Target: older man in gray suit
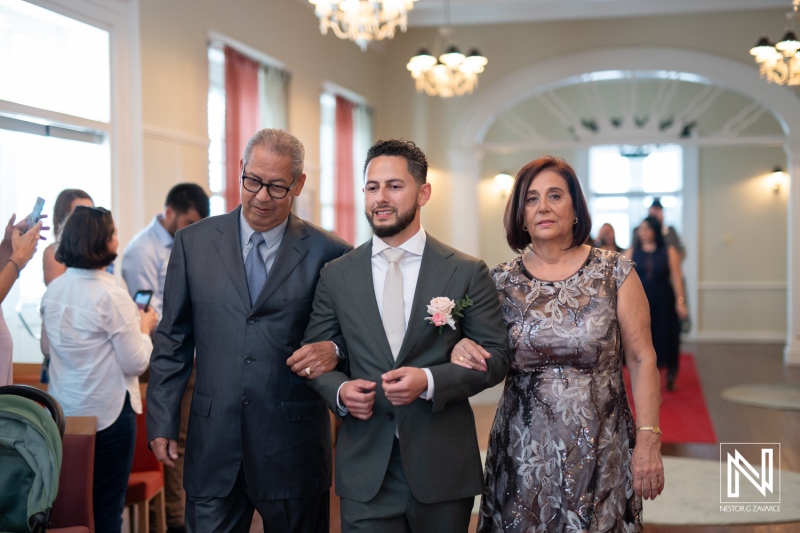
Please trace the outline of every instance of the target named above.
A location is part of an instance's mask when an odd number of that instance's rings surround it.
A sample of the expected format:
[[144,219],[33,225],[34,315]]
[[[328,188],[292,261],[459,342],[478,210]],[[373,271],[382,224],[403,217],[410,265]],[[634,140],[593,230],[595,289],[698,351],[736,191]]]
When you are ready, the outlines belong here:
[[[286,363],[299,345],[310,316],[312,300],[322,265],[352,249],[346,242],[290,213],[293,202],[304,186],[303,145],[293,136],[279,129],[258,131],[248,143],[240,164],[242,205],[226,215],[206,219],[176,233],[165,282],[163,317],[156,332],[147,395],[147,420],[149,444],[159,460],[169,465],[175,459],[181,397],[196,357],[196,379],[188,430],[185,459],[186,523],[189,532],[247,532],[255,508],[260,512],[267,532],[323,533],[329,530],[329,491],[331,480],[330,420],[324,403]],[[323,343],[292,360],[303,376],[313,377],[339,364],[333,343]]]
[[[322,271],[314,302],[314,309],[304,343],[326,341],[342,334],[346,343],[349,372],[332,371],[310,380],[310,386],[344,417],[337,442],[336,489],[340,497],[343,532],[389,532],[442,533],[467,531],[474,496],[482,492],[483,480],[474,419],[467,397],[499,382],[507,372],[510,358],[497,292],[485,264],[437,241],[421,228],[420,209],[430,199],[431,187],[426,181],[427,163],[424,153],[410,141],[380,141],[369,150],[365,170],[365,213],[375,233],[372,239],[349,254],[328,264]],[[490,353],[487,372],[474,372],[450,363],[450,351],[463,336],[480,343]],[[311,343],[297,352],[297,356],[318,346]]]

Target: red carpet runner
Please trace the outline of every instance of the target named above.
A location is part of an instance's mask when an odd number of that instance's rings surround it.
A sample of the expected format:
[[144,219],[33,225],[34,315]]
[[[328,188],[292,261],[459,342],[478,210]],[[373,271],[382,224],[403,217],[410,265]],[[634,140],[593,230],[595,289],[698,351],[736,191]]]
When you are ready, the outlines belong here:
[[[680,357],[680,369],[676,382],[676,391],[667,391],[665,387],[665,371],[661,370],[661,390],[662,402],[660,416],[660,426],[663,432],[662,443],[717,443],[716,437],[703,395],[702,388],[692,355],[684,353]],[[629,401],[633,402],[630,379],[627,368],[623,368],[625,383]]]

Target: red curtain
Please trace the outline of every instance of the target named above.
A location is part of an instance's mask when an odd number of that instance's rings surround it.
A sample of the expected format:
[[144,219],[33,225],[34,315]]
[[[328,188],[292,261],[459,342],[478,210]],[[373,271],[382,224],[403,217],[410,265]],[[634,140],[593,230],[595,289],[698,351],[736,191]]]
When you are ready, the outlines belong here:
[[225,95],[226,115],[225,133],[226,157],[225,210],[230,211],[240,203],[239,163],[248,139],[257,131],[259,114],[258,91],[258,63],[231,48],[225,46]]
[[355,224],[356,220],[354,196],[353,125],[353,102],[336,95],[335,139],[336,151],[336,164],[334,180],[334,232],[351,244],[355,243],[356,231]]

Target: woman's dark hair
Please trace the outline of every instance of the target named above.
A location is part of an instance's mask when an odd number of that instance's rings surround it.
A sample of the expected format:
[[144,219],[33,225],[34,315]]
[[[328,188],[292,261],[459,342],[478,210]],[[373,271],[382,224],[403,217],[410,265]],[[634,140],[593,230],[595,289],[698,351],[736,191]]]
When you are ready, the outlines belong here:
[[105,268],[116,259],[117,254],[109,251],[109,244],[115,232],[114,222],[111,213],[107,209],[82,206],[77,206],[73,213],[69,216],[63,229],[60,242],[55,254],[55,259],[68,267],[86,269],[96,269]]
[[[662,230],[662,225],[656,217],[648,216],[642,221],[648,224],[654,233],[654,240],[657,248],[665,247],[665,241],[664,236]],[[636,246],[641,249],[642,243],[639,237],[636,241]]]
[[532,242],[528,231],[524,230],[525,221],[524,216],[526,195],[531,183],[537,175],[546,170],[550,170],[558,174],[566,181],[571,198],[574,211],[578,221],[573,226],[573,238],[570,248],[583,244],[589,236],[592,224],[587,204],[581,189],[580,183],[573,169],[565,160],[550,156],[545,156],[526,164],[517,174],[513,190],[506,207],[504,218],[504,225],[508,244],[515,252],[520,253]]
[[66,189],[60,192],[53,207],[53,234],[56,240],[59,238],[61,229],[70,213],[72,204],[75,199],[87,199],[93,202],[89,194],[80,189]]

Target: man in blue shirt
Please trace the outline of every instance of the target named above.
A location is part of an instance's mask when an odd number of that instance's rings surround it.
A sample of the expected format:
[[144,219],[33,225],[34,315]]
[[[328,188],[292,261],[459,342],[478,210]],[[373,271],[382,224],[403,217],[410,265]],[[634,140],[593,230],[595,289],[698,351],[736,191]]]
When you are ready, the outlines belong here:
[[[192,183],[182,183],[173,187],[168,193],[163,212],[153,218],[152,222],[132,239],[125,250],[122,263],[122,274],[132,298],[138,290],[153,290],[150,304],[155,310],[160,321],[162,314],[162,303],[166,273],[175,232],[209,216],[209,199],[202,187]],[[184,518],[185,496],[183,488],[183,458],[190,403],[194,386],[194,375],[193,373],[184,392],[180,432],[178,441],[179,459],[175,461],[175,467],[165,467],[165,497],[167,525],[171,533],[184,531]]]

